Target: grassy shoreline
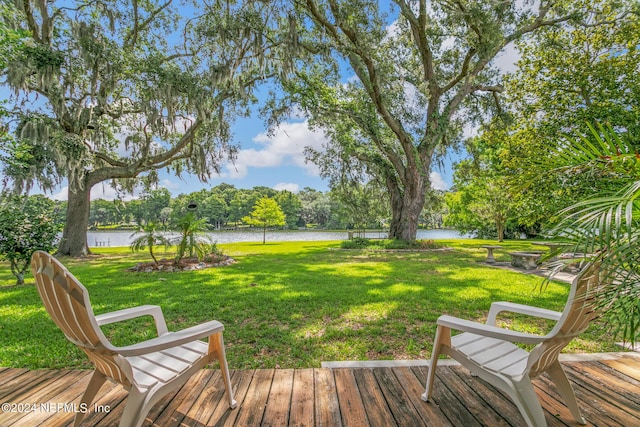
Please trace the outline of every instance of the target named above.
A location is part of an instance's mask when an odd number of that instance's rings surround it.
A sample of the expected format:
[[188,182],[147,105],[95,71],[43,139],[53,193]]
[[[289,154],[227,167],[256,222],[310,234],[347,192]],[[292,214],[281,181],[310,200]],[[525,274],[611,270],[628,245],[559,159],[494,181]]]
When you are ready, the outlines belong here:
[[[335,251],[341,242],[280,242],[219,244],[220,248],[239,262],[226,267],[179,273],[131,273],[124,270],[138,262],[149,261],[148,253],[133,254],[125,247],[95,249],[96,255],[83,260],[63,259],[64,263],[89,290],[95,314],[143,304],[156,304],[162,306],[170,330],[176,330],[214,318],[224,323],[229,366],[233,369],[318,367],[322,361],[340,360],[416,359],[429,357],[437,317],[443,313],[483,321],[492,301],[506,300],[558,310],[563,307],[568,291],[567,284],[551,283],[544,291],[540,290],[541,278],[491,267],[482,263],[487,253],[478,247],[491,242],[480,240],[441,240],[451,250],[406,252],[358,250]],[[47,316],[29,277],[25,286],[11,287],[14,281],[6,264],[0,264],[0,366],[32,368],[91,368],[86,356],[66,340]],[[565,351],[574,353],[620,351],[600,325],[594,324],[584,335],[570,344]],[[152,337],[151,322],[144,319],[105,329],[107,336],[117,344],[123,345]],[[550,325],[514,316],[503,320],[508,326],[532,332],[539,332]],[[497,260],[507,260],[509,251],[531,248],[529,241],[502,242],[503,250],[496,252]]]

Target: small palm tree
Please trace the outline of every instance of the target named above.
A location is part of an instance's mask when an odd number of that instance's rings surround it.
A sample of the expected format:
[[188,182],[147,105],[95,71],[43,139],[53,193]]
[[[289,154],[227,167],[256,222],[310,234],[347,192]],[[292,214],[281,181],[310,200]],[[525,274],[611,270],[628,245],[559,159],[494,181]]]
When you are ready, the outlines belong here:
[[201,260],[208,252],[212,244],[211,239],[204,233],[208,230],[207,219],[196,219],[194,212],[189,212],[179,219],[176,223],[178,230],[180,234],[172,242],[177,245],[177,252],[175,262],[179,263],[182,258],[187,254],[191,257],[196,256]]
[[154,253],[154,247],[162,245],[167,249],[171,244],[170,240],[158,231],[158,227],[156,223],[152,222],[149,222],[142,227],[142,229],[132,234],[131,237],[133,240],[130,245],[131,250],[136,252],[148,248],[150,254],[156,266],[158,263]]
[[636,344],[640,331],[640,157],[631,141],[619,137],[611,128],[590,126],[590,133],[567,141],[552,154],[547,163],[552,173],[571,175],[595,177],[598,184],[593,188],[591,197],[573,204],[559,213],[562,220],[551,231],[552,236],[571,240],[575,245],[575,251],[594,255],[601,263],[602,270],[615,285],[607,287],[598,297],[597,306],[606,317],[615,334],[632,343]]

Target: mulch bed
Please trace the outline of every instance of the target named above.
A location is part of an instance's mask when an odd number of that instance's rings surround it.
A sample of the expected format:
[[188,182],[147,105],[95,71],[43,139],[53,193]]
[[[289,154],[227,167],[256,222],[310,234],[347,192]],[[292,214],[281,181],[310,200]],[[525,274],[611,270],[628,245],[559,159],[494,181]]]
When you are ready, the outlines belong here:
[[207,256],[201,261],[197,257],[183,258],[176,264],[175,259],[159,259],[157,264],[152,261],[150,262],[139,263],[132,267],[127,269],[127,271],[151,273],[152,272],[175,272],[200,270],[210,268],[220,267],[232,264],[236,262],[234,259],[226,255],[211,254]]

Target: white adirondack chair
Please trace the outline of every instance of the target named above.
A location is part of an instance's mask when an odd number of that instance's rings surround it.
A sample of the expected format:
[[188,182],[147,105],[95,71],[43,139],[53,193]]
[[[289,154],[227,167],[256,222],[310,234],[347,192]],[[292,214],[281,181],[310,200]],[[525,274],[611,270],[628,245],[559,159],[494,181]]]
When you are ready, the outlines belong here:
[[[168,332],[160,306],[145,305],[95,316],[91,307],[87,290],[60,262],[46,252],[38,251],[32,255],[31,267],[35,277],[38,291],[48,313],[69,340],[80,347],[96,367],[80,403],[89,406],[106,379],[121,384],[130,391],[119,426],[140,426],[153,405],[169,392],[183,385],[191,376],[214,360],[218,359],[230,408],[237,407],[231,388],[222,335],[223,325],[217,321],[211,321],[176,332]],[[123,347],[116,347],[109,342],[99,326],[150,314],[154,319],[158,337],[139,343]],[[78,426],[86,414],[78,411],[73,424]],[[208,343],[200,340],[209,336]]]
[[[438,319],[434,347],[423,400],[428,401],[432,394],[436,366],[440,354],[448,355],[463,365],[471,372],[508,394],[517,406],[528,426],[546,426],[545,416],[531,382],[533,378],[544,372],[550,376],[574,418],[580,424],[586,423],[580,412],[574,392],[558,359],[561,350],[575,337],[584,331],[597,314],[593,306],[595,295],[605,284],[601,277],[599,265],[594,263],[587,266],[572,282],[567,304],[562,312],[505,302],[496,302],[491,305],[486,324],[469,321],[445,315]],[[543,336],[504,329],[496,326],[496,317],[501,312],[512,312],[558,321],[548,334]],[[512,343],[537,344],[530,353]],[[451,330],[464,332],[452,337]]]

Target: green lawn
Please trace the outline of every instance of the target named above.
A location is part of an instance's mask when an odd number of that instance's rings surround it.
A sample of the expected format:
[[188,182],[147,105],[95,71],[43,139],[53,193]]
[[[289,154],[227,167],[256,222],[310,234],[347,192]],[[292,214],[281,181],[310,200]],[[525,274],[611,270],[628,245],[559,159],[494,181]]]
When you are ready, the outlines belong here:
[[[568,291],[568,284],[552,283],[541,292],[541,278],[486,266],[481,262],[487,255],[479,246],[490,242],[475,240],[442,241],[454,250],[445,252],[392,252],[338,249],[340,242],[245,243],[218,245],[239,262],[227,267],[180,273],[130,273],[125,270],[137,262],[150,260],[147,253],[133,254],[126,248],[96,249],[97,255],[85,260],[64,259],[64,263],[89,290],[95,314],[143,304],[161,305],[171,331],[213,319],[223,322],[229,364],[232,369],[318,367],[322,361],[427,358],[430,354],[437,316],[445,313],[483,322],[491,301],[506,300],[559,310],[563,307]],[[90,368],[86,355],[66,340],[45,313],[30,276],[25,286],[13,287],[14,280],[6,263],[0,265],[0,366],[35,368]],[[567,352],[596,352],[620,350],[598,324],[566,348]],[[145,319],[104,330],[117,345],[151,337],[150,322]],[[549,325],[514,317],[504,320],[515,328],[536,331]],[[507,260],[506,251],[530,248],[530,242],[504,242],[505,249],[496,253],[498,260]]]

